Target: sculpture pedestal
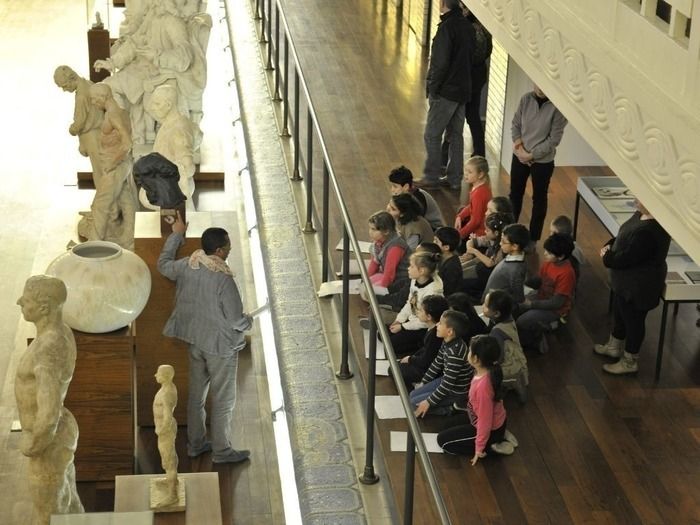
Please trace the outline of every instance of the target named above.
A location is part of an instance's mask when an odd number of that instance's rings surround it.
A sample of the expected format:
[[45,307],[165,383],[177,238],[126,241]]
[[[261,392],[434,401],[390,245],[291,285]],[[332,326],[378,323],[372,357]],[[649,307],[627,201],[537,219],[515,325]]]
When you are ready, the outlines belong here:
[[166,477],[154,478],[149,479],[150,508],[157,513],[184,512],[186,508],[186,482],[184,478],[178,475],[177,500],[168,505],[163,505],[162,501],[168,497],[168,481]]
[[[158,525],[222,525],[218,474],[213,472],[199,473],[178,474],[186,481],[187,507],[184,513],[156,513],[154,523]],[[114,511],[119,512],[149,510],[150,506],[149,488],[151,479],[163,477],[162,473],[152,475],[122,476],[116,476]]]
[[78,447],[75,455],[76,481],[112,481],[116,475],[134,473],[135,428],[133,413],[133,396],[134,338],[130,327],[105,334],[90,334],[74,331],[77,349],[77,356],[74,374],[64,404],[73,414],[77,421],[80,433]]
[[53,515],[51,518],[50,525],[153,525],[154,521],[154,515],[152,511],[144,511],[142,512],[127,512],[119,513],[111,512]]

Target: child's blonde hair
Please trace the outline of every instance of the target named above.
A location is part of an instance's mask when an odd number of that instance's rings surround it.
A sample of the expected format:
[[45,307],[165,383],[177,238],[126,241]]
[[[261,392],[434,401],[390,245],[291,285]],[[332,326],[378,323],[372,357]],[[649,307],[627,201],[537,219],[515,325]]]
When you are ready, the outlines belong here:
[[410,257],[410,261],[418,268],[427,268],[431,274],[434,274],[437,268],[438,264],[441,259],[441,255],[438,253],[434,253],[426,251],[422,251],[413,253]]
[[478,173],[482,173],[485,180],[485,183],[490,185],[489,168],[488,162],[485,157],[476,155],[470,158],[467,163],[471,165],[476,169]]

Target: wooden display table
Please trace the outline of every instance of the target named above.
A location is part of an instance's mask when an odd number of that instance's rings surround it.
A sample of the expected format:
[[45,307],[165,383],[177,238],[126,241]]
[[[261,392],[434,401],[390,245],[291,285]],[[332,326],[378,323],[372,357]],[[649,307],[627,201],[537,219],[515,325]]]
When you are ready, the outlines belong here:
[[104,334],[91,334],[74,331],[77,349],[77,356],[74,374],[64,404],[73,414],[79,426],[79,440],[75,457],[76,481],[112,481],[116,475],[134,473],[135,430],[133,410],[134,400],[133,394],[134,338],[130,327]]
[[[154,523],[158,525],[221,525],[222,521],[218,474],[213,472],[193,473],[177,474],[185,479],[187,507],[185,512],[173,513],[156,513]],[[116,476],[114,512],[123,512],[149,510],[149,486],[151,478],[163,477],[163,473],[154,475]]]

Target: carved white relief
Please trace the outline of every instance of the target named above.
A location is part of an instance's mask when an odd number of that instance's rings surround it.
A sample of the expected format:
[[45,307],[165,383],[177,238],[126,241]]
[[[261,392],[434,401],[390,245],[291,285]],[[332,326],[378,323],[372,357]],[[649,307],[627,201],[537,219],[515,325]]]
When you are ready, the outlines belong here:
[[700,166],[695,151],[688,151],[676,142],[666,129],[661,125],[622,88],[612,78],[601,72],[586,51],[578,48],[539,11],[541,6],[530,0],[480,0],[479,2],[502,27],[525,54],[540,65],[541,69],[582,112],[624,161],[631,164],[647,184],[667,200],[669,212],[697,234],[700,230]]

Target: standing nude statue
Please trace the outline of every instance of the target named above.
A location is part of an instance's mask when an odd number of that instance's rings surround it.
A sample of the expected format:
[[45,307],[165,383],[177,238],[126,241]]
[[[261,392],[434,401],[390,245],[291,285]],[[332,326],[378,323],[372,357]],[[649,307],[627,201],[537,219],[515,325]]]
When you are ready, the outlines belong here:
[[67,92],[75,93],[75,104],[73,121],[69,128],[69,133],[73,136],[78,136],[80,154],[90,158],[93,174],[93,179],[97,185],[101,178],[102,172],[99,156],[99,149],[100,129],[103,118],[103,111],[91,104],[89,90],[93,83],[89,80],[80,77],[70,67],[63,65],[57,68],[54,73],[54,80],[57,86]]
[[162,467],[165,472],[165,478],[156,479],[151,489],[151,508],[156,509],[173,506],[178,503],[179,482],[177,474],[178,458],[175,448],[175,442],[177,431],[177,424],[173,414],[175,408],[177,404],[177,390],[173,382],[174,370],[171,365],[160,365],[155,376],[156,380],[161,386],[154,398],[153,405],[153,411],[156,435],[158,436],[158,446]]
[[20,358],[15,381],[15,394],[22,431],[20,446],[21,452],[29,458],[28,470],[30,491],[34,509],[32,525],[48,525],[52,514],[80,513],[84,511],[76,489],[74,459],[79,433],[75,418],[63,404],[74,371],[76,356],[76,345],[72,331],[62,320],[62,306],[66,299],[67,291],[63,282],[56,278],[42,275],[30,277],[26,282],[23,294],[17,302],[26,321],[36,324],[37,336]]
[[149,103],[147,110],[161,125],[156,135],[153,148],[153,152],[161,155],[177,166],[180,179],[178,184],[182,192],[187,198],[186,205],[188,210],[194,211],[193,201],[195,165],[193,160],[195,128],[191,121],[178,111],[178,93],[174,86],[164,85],[155,89]]
[[131,173],[132,164],[131,151],[131,132],[128,112],[119,107],[113,97],[110,87],[102,82],[90,86],[90,98],[93,105],[105,111],[100,137],[100,160],[103,171],[102,180],[96,186],[96,193],[91,207],[92,215],[92,223],[87,229],[87,239],[92,240],[107,240],[112,241],[127,249],[134,250],[134,234],[136,203],[136,192]]

